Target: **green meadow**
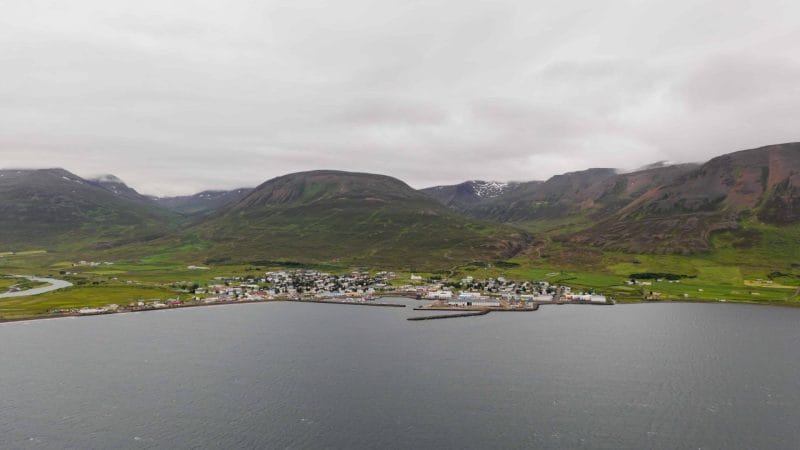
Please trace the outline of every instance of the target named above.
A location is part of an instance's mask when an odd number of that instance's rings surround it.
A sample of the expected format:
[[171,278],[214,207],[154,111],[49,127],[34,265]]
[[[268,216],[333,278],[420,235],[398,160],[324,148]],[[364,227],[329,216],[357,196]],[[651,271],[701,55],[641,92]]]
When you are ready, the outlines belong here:
[[[713,235],[715,251],[707,254],[683,255],[627,254],[572,247],[556,240],[541,250],[538,257],[530,255],[505,261],[472,263],[432,270],[425,264],[417,272],[398,260],[395,266],[398,277],[391,283],[396,286],[422,283],[410,280],[413,273],[424,278],[503,277],[519,280],[544,280],[551,283],[571,286],[574,290],[592,291],[613,297],[619,302],[639,302],[649,297],[661,301],[718,301],[800,306],[800,226],[778,228],[756,224],[746,225],[740,230]],[[204,260],[193,261],[183,252],[166,248],[162,251],[132,259],[123,259],[109,255],[82,255],[78,258],[71,254],[38,250],[20,253],[0,255],[0,274],[28,274],[65,279],[73,283],[74,287],[35,296],[0,299],[0,320],[40,316],[52,310],[130,303],[139,300],[165,299],[186,294],[184,289],[195,284],[201,286],[217,283],[216,277],[258,277],[268,270],[310,268],[337,273],[349,272],[354,266],[333,263],[283,263],[276,261],[242,264],[209,264]],[[639,284],[629,284],[632,274],[670,274],[674,279],[639,279]],[[28,280],[0,277],[0,293],[11,286]],[[80,265],[76,262],[91,257],[100,262],[109,261],[114,264]],[[356,267],[361,270],[393,270],[392,265]]]
[[55,309],[69,309],[85,307],[98,307],[116,303],[122,305],[139,300],[163,300],[178,295],[173,291],[168,289],[147,287],[116,285],[95,285],[91,286],[75,286],[57,291],[33,296],[0,299],[0,319],[4,320],[26,318],[44,315]]

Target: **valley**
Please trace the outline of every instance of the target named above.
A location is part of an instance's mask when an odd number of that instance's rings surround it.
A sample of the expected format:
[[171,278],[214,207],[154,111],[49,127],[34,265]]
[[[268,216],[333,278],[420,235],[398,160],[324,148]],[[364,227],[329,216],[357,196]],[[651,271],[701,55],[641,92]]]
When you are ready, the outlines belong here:
[[295,173],[271,179],[254,188],[202,192],[193,196],[159,198],[142,195],[112,175],[87,180],[63,169],[0,170],[0,274],[27,274],[67,280],[75,285],[57,292],[0,301],[0,320],[39,316],[54,310],[120,304],[141,300],[164,301],[187,293],[187,286],[207,286],[220,277],[241,277],[270,270],[312,269],[334,273],[394,271],[400,282],[417,273],[431,279],[506,277],[526,281],[543,280],[609,296],[620,302],[657,301],[707,301],[799,305],[800,267],[800,144],[783,144],[725,154],[704,164],[653,165],[631,172],[601,168],[569,173],[543,181],[517,182],[470,182],[417,190],[398,179],[382,175],[326,170]]

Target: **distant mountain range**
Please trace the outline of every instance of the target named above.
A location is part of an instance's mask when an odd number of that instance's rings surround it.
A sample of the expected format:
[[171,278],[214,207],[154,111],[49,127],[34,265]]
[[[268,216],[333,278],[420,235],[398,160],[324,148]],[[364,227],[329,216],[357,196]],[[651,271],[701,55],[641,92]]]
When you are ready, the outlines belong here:
[[573,241],[605,249],[635,252],[690,253],[710,250],[710,233],[727,229],[735,229],[741,220],[751,217],[766,223],[782,225],[800,222],[800,144],[792,143],[730,153],[713,159],[704,164],[655,164],[634,172],[622,173],[613,169],[592,169],[555,176],[544,182],[537,181],[510,185],[498,195],[485,197],[472,190],[470,182],[453,186],[439,186],[422,190],[455,211],[479,219],[518,225],[525,229],[536,229],[542,222],[562,226],[567,223],[579,225],[581,229],[571,235]]
[[43,246],[87,247],[97,248],[151,239],[174,229],[179,217],[170,211],[156,207],[148,200],[123,184],[106,180],[87,180],[62,169],[44,169],[40,170],[0,170],[0,246],[11,250]]
[[627,173],[605,167],[558,175],[545,181],[513,182],[467,181],[461,184],[416,190],[389,176],[324,170],[291,174],[270,180],[255,188],[203,192],[190,196],[158,198],[141,195],[112,174],[87,180],[62,169],[0,170],[0,251],[44,247],[63,250],[108,249],[143,244],[158,246],[187,242],[202,243],[192,247],[208,261],[240,262],[266,260],[314,262],[333,261],[386,265],[429,260],[454,265],[476,260],[489,261],[523,255],[545,235],[555,237],[565,244],[632,253],[692,253],[712,250],[711,234],[734,229],[747,220],[786,227],[800,223],[800,144],[792,143],[730,153],[701,164],[676,164],[658,163]]
[[178,213],[190,216],[204,216],[235,202],[247,195],[253,190],[249,188],[242,188],[228,191],[220,190],[210,190],[187,196],[165,197],[151,197],[152,200],[160,206]]

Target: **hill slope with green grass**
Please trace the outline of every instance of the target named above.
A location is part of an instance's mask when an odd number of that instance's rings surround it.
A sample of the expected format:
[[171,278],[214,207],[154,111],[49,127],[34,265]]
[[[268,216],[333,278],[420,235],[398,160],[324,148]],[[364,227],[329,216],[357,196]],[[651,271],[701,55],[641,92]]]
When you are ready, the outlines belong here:
[[101,248],[151,239],[166,234],[179,220],[178,216],[142,198],[138,199],[128,192],[115,192],[94,181],[86,180],[63,169],[42,169],[38,170],[0,170],[0,251],[19,251],[44,248]]
[[288,175],[269,180],[239,200],[190,231],[213,245],[208,252],[209,259],[219,261],[247,261],[270,260],[313,262],[346,262],[356,264],[402,267],[424,267],[454,265],[473,260],[507,259],[526,247],[527,235],[511,228],[468,219],[449,210],[428,196],[391,177],[379,175],[333,171],[313,171]]

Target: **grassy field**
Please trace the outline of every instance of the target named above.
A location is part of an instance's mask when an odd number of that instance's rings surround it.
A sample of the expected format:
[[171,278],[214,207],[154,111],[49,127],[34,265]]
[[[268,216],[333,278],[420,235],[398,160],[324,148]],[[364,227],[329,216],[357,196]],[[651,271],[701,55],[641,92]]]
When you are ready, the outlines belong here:
[[18,277],[0,277],[0,293],[7,292],[12,286],[19,290],[26,290],[38,287],[47,285],[48,283],[30,280],[26,278]]
[[[428,278],[436,276],[458,278],[470,275],[476,278],[504,276],[515,280],[542,280],[570,286],[577,290],[593,291],[611,296],[622,302],[639,301],[650,295],[664,301],[727,301],[800,306],[800,263],[795,260],[800,238],[800,227],[773,229],[756,224],[750,229],[714,236],[716,252],[691,256],[612,253],[570,248],[556,241],[546,250],[557,257],[525,257],[491,264],[477,263],[442,268],[438,271],[411,272],[407,269],[398,271],[394,285],[415,284],[409,279],[412,273]],[[90,260],[90,256],[37,251],[0,257],[0,274],[30,274],[66,279],[77,285],[71,288],[35,296],[0,300],[0,320],[40,316],[51,310],[123,304],[142,299],[164,299],[178,295],[177,290],[192,284],[205,285],[218,283],[217,277],[259,277],[266,271],[282,269],[281,263],[215,265],[187,259],[185,254],[171,250],[134,259],[109,258],[113,264],[79,265],[76,260]],[[679,280],[639,280],[647,284],[628,285],[631,274],[644,272],[667,273],[680,276]],[[349,265],[329,264],[300,265],[287,268],[312,268],[337,273],[349,272],[353,267]],[[0,278],[0,293],[20,280]],[[208,270],[188,269],[190,265],[208,267]],[[376,270],[388,268],[364,266],[358,268]]]
[[[792,242],[790,237],[783,241],[776,239],[778,248],[785,253],[784,257],[775,257],[777,253],[763,248],[742,252],[739,258],[734,258],[726,248],[710,254],[693,256],[610,253],[602,253],[586,256],[586,260],[561,258],[556,262],[542,258],[521,258],[488,267],[477,265],[462,266],[458,270],[458,275],[471,275],[477,278],[503,276],[516,279],[546,280],[553,284],[562,284],[589,291],[594,291],[615,297],[621,301],[640,301],[649,296],[663,300],[689,300],[767,303],[800,306],[800,268],[792,262],[793,253],[784,249]],[[638,280],[644,284],[631,285],[627,283],[631,275],[645,272],[683,275],[679,280],[654,279]]]
[[5,320],[32,317],[44,314],[54,309],[68,309],[84,307],[98,307],[113,304],[126,304],[138,300],[164,300],[177,295],[172,290],[155,288],[119,285],[104,285],[100,286],[86,286],[74,287],[35,296],[11,298],[0,300],[0,318]]
[[18,283],[18,279],[14,278],[0,278],[0,293],[6,292],[10,287],[15,285]]

